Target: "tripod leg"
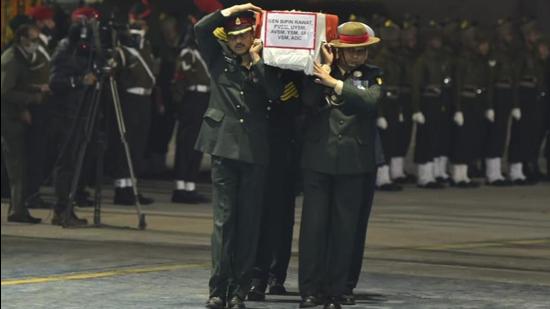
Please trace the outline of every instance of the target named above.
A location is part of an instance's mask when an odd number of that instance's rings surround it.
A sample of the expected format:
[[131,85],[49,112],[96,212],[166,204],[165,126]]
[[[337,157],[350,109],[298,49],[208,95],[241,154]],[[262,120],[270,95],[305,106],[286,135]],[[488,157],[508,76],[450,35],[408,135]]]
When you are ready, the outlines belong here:
[[[97,116],[98,108],[100,104],[102,91],[104,80],[99,80],[93,92],[92,98],[84,128],[84,133],[85,137],[83,141],[80,141],[79,148],[78,146],[77,160],[71,184],[68,204],[65,211],[65,219],[70,218],[73,212],[75,196],[80,178],[86,152],[90,141],[93,134],[95,125],[97,121]],[[76,134],[70,138],[79,138],[78,134]],[[79,121],[78,117],[75,121]],[[63,226],[67,226],[64,222]],[[76,126],[78,126],[77,122]]]
[[135,198],[135,204],[137,212],[139,222],[138,227],[140,229],[145,229],[146,225],[145,214],[142,213],[137,186],[137,183],[133,167],[129,146],[127,140],[126,129],[119,96],[116,82],[111,75],[110,80],[111,91],[114,107],[119,133],[124,150],[129,171],[132,182],[132,187]]

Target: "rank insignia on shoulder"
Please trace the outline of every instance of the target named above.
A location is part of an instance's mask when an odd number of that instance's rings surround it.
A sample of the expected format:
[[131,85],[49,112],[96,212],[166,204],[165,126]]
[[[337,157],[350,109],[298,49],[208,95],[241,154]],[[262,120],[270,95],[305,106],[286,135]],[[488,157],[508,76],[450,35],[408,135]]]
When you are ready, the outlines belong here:
[[377,77],[376,79],[376,83],[379,85],[382,85],[383,83],[383,79],[381,77]]

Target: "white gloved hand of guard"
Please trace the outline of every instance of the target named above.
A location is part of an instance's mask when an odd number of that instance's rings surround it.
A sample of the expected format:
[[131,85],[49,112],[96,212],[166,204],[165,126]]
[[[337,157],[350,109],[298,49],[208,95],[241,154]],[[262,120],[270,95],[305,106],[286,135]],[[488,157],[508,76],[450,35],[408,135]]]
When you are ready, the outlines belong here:
[[383,129],[381,130],[386,130],[388,126],[388,124],[387,120],[383,117],[379,117],[377,120],[377,124],[378,128]]
[[417,112],[412,115],[412,119],[415,123],[420,124],[425,124],[426,120],[422,112]]
[[453,119],[456,124],[460,127],[463,126],[464,122],[464,117],[462,112],[458,111],[456,112],[455,113]]
[[521,112],[520,108],[513,108],[511,112],[512,117],[517,121],[519,121],[520,120],[522,115],[521,116]]
[[485,113],[485,116],[488,121],[492,123],[496,122],[495,121],[495,113],[494,109],[487,109]]

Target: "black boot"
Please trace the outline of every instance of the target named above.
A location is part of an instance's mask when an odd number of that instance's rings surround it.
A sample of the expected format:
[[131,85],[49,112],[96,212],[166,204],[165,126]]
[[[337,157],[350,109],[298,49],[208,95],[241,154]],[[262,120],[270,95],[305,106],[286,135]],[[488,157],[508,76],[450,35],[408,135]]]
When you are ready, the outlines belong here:
[[222,298],[213,296],[209,298],[206,304],[206,308],[213,309],[224,309],[225,307],[225,302]]
[[[117,205],[130,206],[134,206],[136,203],[134,192],[132,187],[125,187],[123,188],[115,188],[115,193],[114,197],[113,204]],[[142,196],[141,194],[138,194],[140,204],[144,205],[148,205],[154,203],[154,199]]]
[[227,306],[230,309],[246,309],[246,307],[243,300],[238,296],[233,296],[229,302]]
[[41,223],[42,220],[40,218],[36,218],[31,216],[30,213],[26,212],[27,213],[19,214],[12,214],[7,217],[7,221],[10,222],[24,223],[35,224]]
[[86,226],[88,222],[86,219],[82,218],[78,218],[74,212],[72,212],[68,217],[65,212],[65,211],[54,211],[54,215],[51,222],[52,225],[57,225],[65,227]]
[[263,301],[265,300],[265,296],[266,284],[257,279],[253,280],[252,281],[252,285],[247,295],[247,299],[251,301]]

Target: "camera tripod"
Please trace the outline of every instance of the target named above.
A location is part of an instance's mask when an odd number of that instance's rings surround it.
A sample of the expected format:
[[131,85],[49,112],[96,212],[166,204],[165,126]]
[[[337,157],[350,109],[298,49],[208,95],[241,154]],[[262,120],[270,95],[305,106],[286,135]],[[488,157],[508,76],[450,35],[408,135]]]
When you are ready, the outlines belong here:
[[[75,197],[78,187],[79,180],[81,176],[85,156],[89,145],[92,140],[95,132],[98,146],[96,169],[96,180],[94,200],[94,221],[92,226],[98,227],[102,226],[101,221],[101,206],[102,190],[103,168],[103,161],[106,148],[106,139],[105,128],[103,131],[97,128],[100,122],[106,118],[105,113],[107,104],[102,105],[103,94],[106,87],[110,88],[110,98],[113,104],[120,141],[122,143],[130,176],[132,180],[132,187],[135,198],[135,205],[138,218],[138,229],[142,230],[146,228],[146,224],[145,215],[142,211],[138,193],[137,184],[129,147],[126,135],[126,128],[123,115],[116,81],[113,75],[113,68],[107,65],[99,69],[98,79],[95,85],[88,103],[85,95],[80,103],[79,114],[84,114],[84,125],[83,130],[84,134],[84,138],[78,149],[75,167],[71,182],[68,203],[64,215],[66,219],[73,215]],[[74,227],[63,222],[63,227]],[[74,135],[70,138],[79,138],[78,134]],[[80,124],[75,123],[75,127]]]

